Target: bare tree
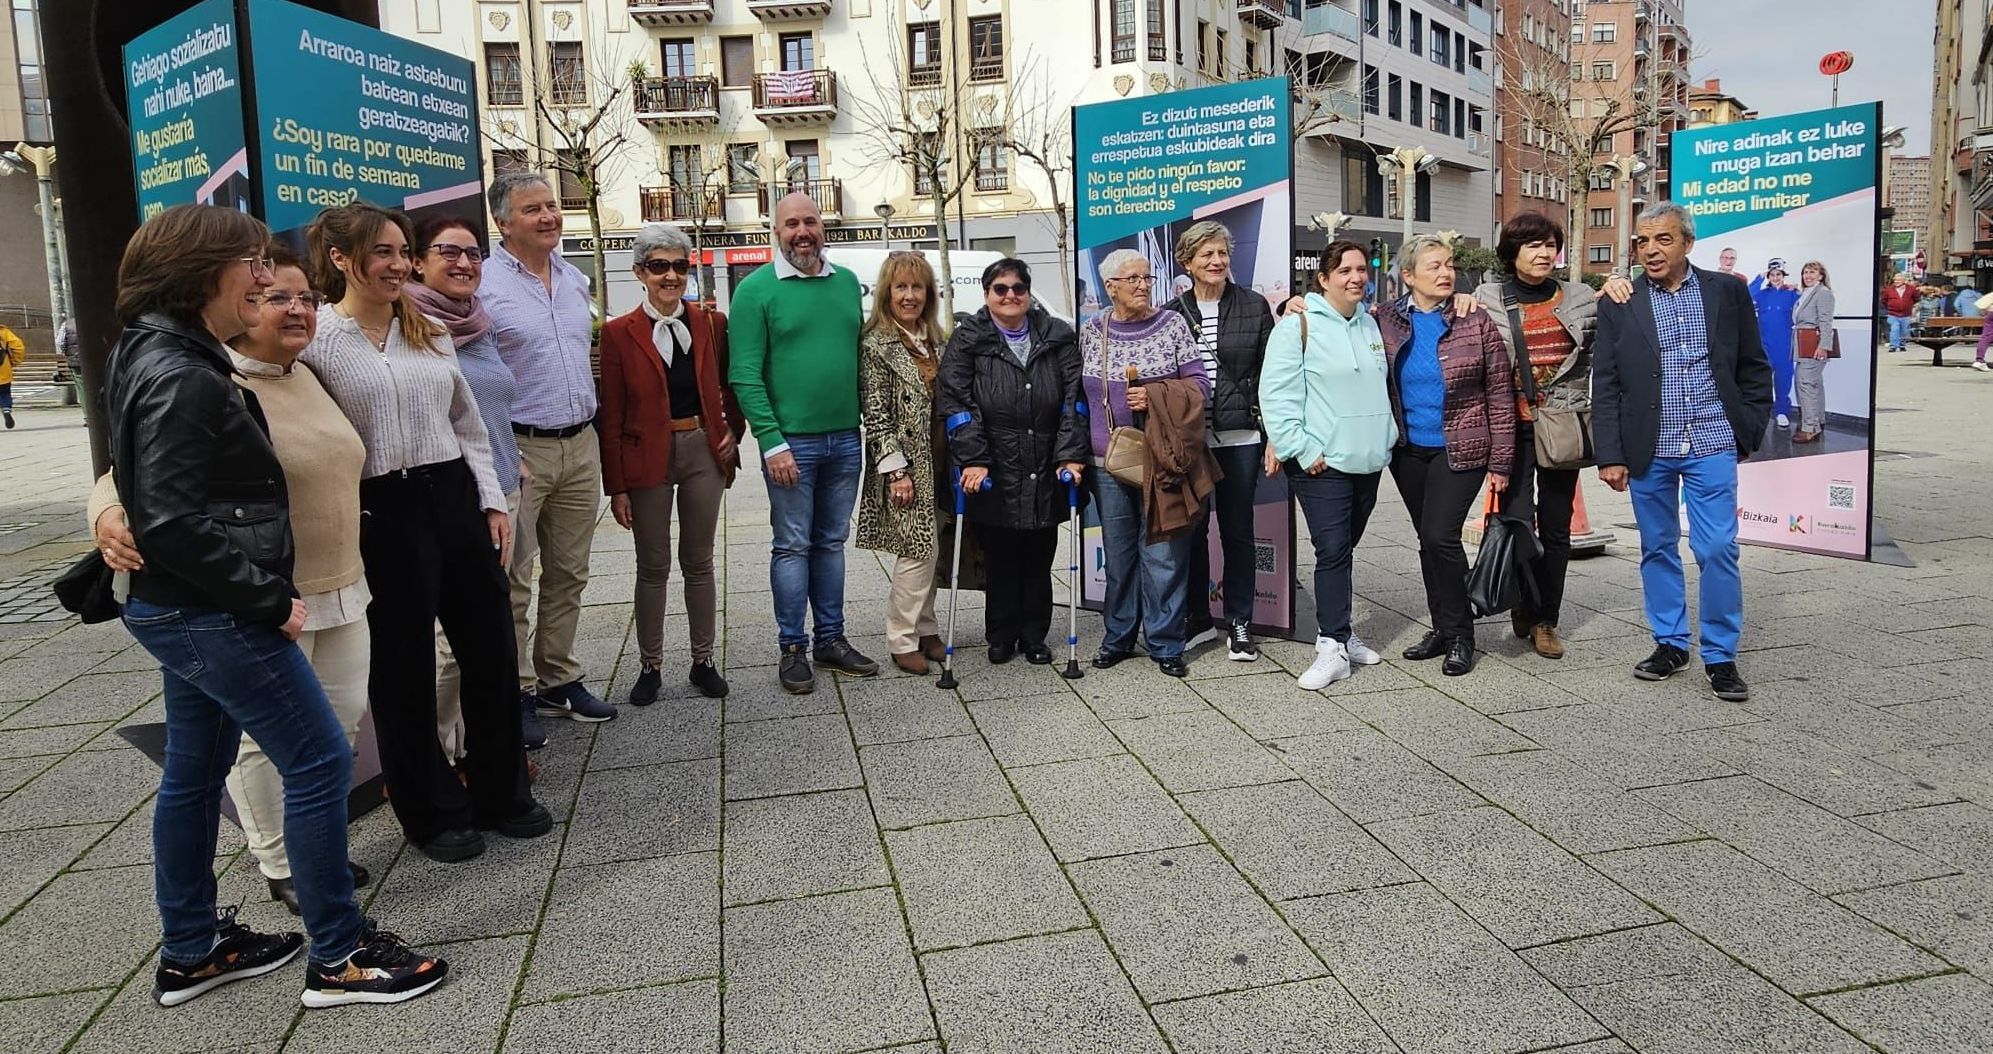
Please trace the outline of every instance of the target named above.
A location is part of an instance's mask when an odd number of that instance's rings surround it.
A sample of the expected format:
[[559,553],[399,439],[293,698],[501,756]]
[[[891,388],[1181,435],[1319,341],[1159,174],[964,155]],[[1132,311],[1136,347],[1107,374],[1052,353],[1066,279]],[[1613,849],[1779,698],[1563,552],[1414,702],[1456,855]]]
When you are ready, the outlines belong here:
[[[1072,227],[1071,201],[1074,166],[1071,116],[1072,98],[1055,98],[1054,79],[1048,69],[1034,59],[1027,59],[1014,81],[1020,101],[1014,117],[1005,130],[1004,145],[1019,158],[1029,162],[1039,171],[1047,187],[1048,221],[1053,227],[1061,276],[1060,298],[1075,295],[1071,249]],[[1069,305],[1076,316],[1078,303]]]
[[1592,180],[1609,158],[1621,133],[1659,128],[1658,77],[1651,75],[1628,95],[1615,81],[1573,80],[1572,71],[1586,72],[1590,63],[1575,47],[1569,61],[1529,53],[1507,36],[1497,45],[1512,109],[1509,116],[1522,127],[1509,126],[1505,132],[1512,142],[1518,137],[1552,157],[1566,183],[1567,230],[1572,238],[1580,238]]
[[[602,234],[601,192],[629,165],[633,138],[632,84],[647,73],[641,61],[609,74],[587,66],[582,51],[552,54],[549,69],[531,80],[525,103],[537,128],[521,128],[510,120],[487,118],[485,136],[497,149],[523,155],[537,170],[557,173],[564,208],[570,206],[570,187],[586,212],[593,243],[594,282],[593,295],[598,317],[607,318],[607,286]],[[606,44],[593,41],[586,54],[604,57],[612,53]]]
[[[712,268],[704,263],[704,234],[724,228],[726,195],[735,178],[731,147],[740,122],[738,118],[727,125],[718,121],[673,123],[663,130],[656,168],[670,201],[663,220],[690,227],[701,296],[712,296]],[[758,184],[764,182],[758,161],[747,182]]]

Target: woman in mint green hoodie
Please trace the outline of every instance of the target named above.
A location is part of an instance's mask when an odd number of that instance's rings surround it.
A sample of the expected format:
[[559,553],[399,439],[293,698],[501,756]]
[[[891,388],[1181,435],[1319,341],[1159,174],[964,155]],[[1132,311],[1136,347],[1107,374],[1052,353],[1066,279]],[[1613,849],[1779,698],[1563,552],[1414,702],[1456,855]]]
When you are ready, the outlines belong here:
[[1389,397],[1386,353],[1378,325],[1360,305],[1369,276],[1366,252],[1354,242],[1339,239],[1322,253],[1314,290],[1306,296],[1304,311],[1289,311],[1269,338],[1259,391],[1261,414],[1270,447],[1279,459],[1305,515],[1316,554],[1315,597],[1318,634],[1315,662],[1298,680],[1301,688],[1314,691],[1350,675],[1355,664],[1375,664],[1381,658],[1354,634],[1351,623],[1353,553],[1374,507],[1381,473],[1399,437]]

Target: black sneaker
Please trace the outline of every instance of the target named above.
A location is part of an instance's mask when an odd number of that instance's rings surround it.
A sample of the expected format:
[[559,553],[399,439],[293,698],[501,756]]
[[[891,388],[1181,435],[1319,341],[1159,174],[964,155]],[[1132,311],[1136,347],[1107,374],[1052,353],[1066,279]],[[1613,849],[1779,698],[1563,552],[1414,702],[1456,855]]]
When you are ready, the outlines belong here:
[[807,694],[814,691],[815,683],[814,670],[803,644],[782,646],[782,656],[778,672],[778,678],[782,689],[792,694]]
[[827,667],[837,672],[860,677],[877,676],[880,668],[876,662],[856,651],[844,637],[837,637],[820,643],[814,648],[813,659],[817,665]]
[[1685,650],[1662,642],[1648,658],[1635,665],[1634,673],[1637,678],[1649,681],[1663,681],[1686,666],[1688,662],[1688,655]]
[[661,687],[661,673],[659,669],[645,667],[629,693],[628,701],[632,706],[649,706],[657,700]]
[[550,813],[535,800],[526,808],[495,824],[488,825],[480,824],[483,829],[491,830],[509,839],[528,839],[543,836],[552,829],[553,821]]
[[730,688],[729,684],[712,663],[708,662],[693,663],[688,678],[689,682],[708,698],[724,698],[729,694]]
[[535,691],[521,691],[519,699],[523,745],[526,750],[539,750],[547,744],[547,737],[543,726],[539,719],[537,711],[544,701]]
[[1427,632],[1419,641],[1402,652],[1402,657],[1408,660],[1421,661],[1440,657],[1448,651],[1448,640],[1436,630]]
[[605,722],[616,718],[615,708],[592,694],[579,679],[567,684],[543,690],[540,694],[539,715],[543,717],[561,717],[584,723]]
[[362,935],[357,950],[343,963],[331,965],[310,964],[301,1001],[306,1008],[324,1008],[359,1003],[398,1003],[421,996],[445,981],[449,967],[442,958],[418,954],[396,935],[371,925]]
[[1705,671],[1714,695],[1721,700],[1732,702],[1743,702],[1749,700],[1749,689],[1747,684],[1738,672],[1735,661],[1714,663],[1705,663]]
[[235,921],[236,908],[217,911],[216,945],[203,960],[190,964],[171,964],[162,957],[155,976],[154,998],[161,1006],[170,1007],[180,1005],[222,985],[267,974],[284,966],[302,950],[306,938],[301,933],[264,934],[253,931]]
[[1242,662],[1256,661],[1261,654],[1248,625],[1243,623],[1236,623],[1229,628],[1227,660]]

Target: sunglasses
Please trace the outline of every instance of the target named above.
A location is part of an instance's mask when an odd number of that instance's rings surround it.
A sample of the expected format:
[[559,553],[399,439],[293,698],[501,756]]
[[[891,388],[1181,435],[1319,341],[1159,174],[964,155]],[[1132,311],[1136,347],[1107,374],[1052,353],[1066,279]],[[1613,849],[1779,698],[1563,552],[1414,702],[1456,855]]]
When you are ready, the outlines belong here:
[[999,297],[1012,296],[1025,296],[1029,294],[1030,286],[1024,283],[1013,284],[999,282],[991,284],[990,291]]
[[313,292],[308,292],[294,295],[288,293],[279,292],[265,294],[261,302],[265,307],[287,313],[293,305],[301,306],[308,311],[315,311],[329,301],[323,295]]
[[482,250],[475,246],[468,247],[451,244],[433,244],[429,249],[448,263],[454,264],[461,260],[467,260],[472,263],[480,263],[484,257]]
[[668,273],[674,273],[681,276],[688,274],[692,267],[690,259],[661,260],[657,259],[641,261],[636,266],[654,276],[662,276]]

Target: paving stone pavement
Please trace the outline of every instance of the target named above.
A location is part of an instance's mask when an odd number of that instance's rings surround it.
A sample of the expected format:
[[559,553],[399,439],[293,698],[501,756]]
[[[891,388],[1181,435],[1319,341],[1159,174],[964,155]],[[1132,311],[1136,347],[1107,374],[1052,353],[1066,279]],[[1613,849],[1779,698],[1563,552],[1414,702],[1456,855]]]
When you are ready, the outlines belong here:
[[[848,1052],[1582,1054],[1980,1054],[1993,1049],[1993,521],[1985,427],[1993,380],[1883,357],[1878,519],[1917,562],[1909,569],[1746,548],[1745,670],[1755,694],[1742,706],[1712,700],[1693,673],[1656,686],[1632,680],[1627,666],[1645,653],[1634,536],[1571,568],[1565,661],[1541,661],[1491,622],[1479,671],[1461,680],[1394,658],[1424,627],[1412,534],[1389,487],[1358,560],[1358,629],[1391,659],[1319,694],[1294,687],[1311,649],[1279,641],[1251,666],[1205,651],[1180,683],[1134,662],[1072,682],[1021,661],[997,668],[966,646],[955,693],[894,671],[873,680],[821,678],[816,694],[791,698],[775,688],[765,492],[750,474],[732,490],[725,520],[725,653],[735,693],[721,704],[694,697],[674,664],[663,701],[596,727],[554,721],[537,792],[558,818],[552,834],[445,867],[406,849],[385,809],[353,823],[353,856],[374,871],[368,910],[456,965],[448,986],[407,1007],[298,1011],[299,967],[165,1011],[148,998],[158,932],[151,900],[149,825],[157,772],[116,730],[161,718],[156,670],[118,626],[84,627],[49,609],[44,582],[82,548],[88,455],[76,411],[28,409],[0,440],[0,1044],[12,1051],[627,1051],[832,1054]],[[604,517],[579,645],[596,688],[620,697],[638,672],[631,627],[632,541]],[[876,554],[852,553],[847,617],[858,646],[881,658],[886,574]],[[287,926],[227,824],[216,860],[222,896],[255,925]],[[1586,491],[1595,523],[1630,525],[1627,502],[1594,483]],[[963,641],[979,636],[979,597],[963,596]],[[666,637],[680,655],[685,628],[674,613]]]

